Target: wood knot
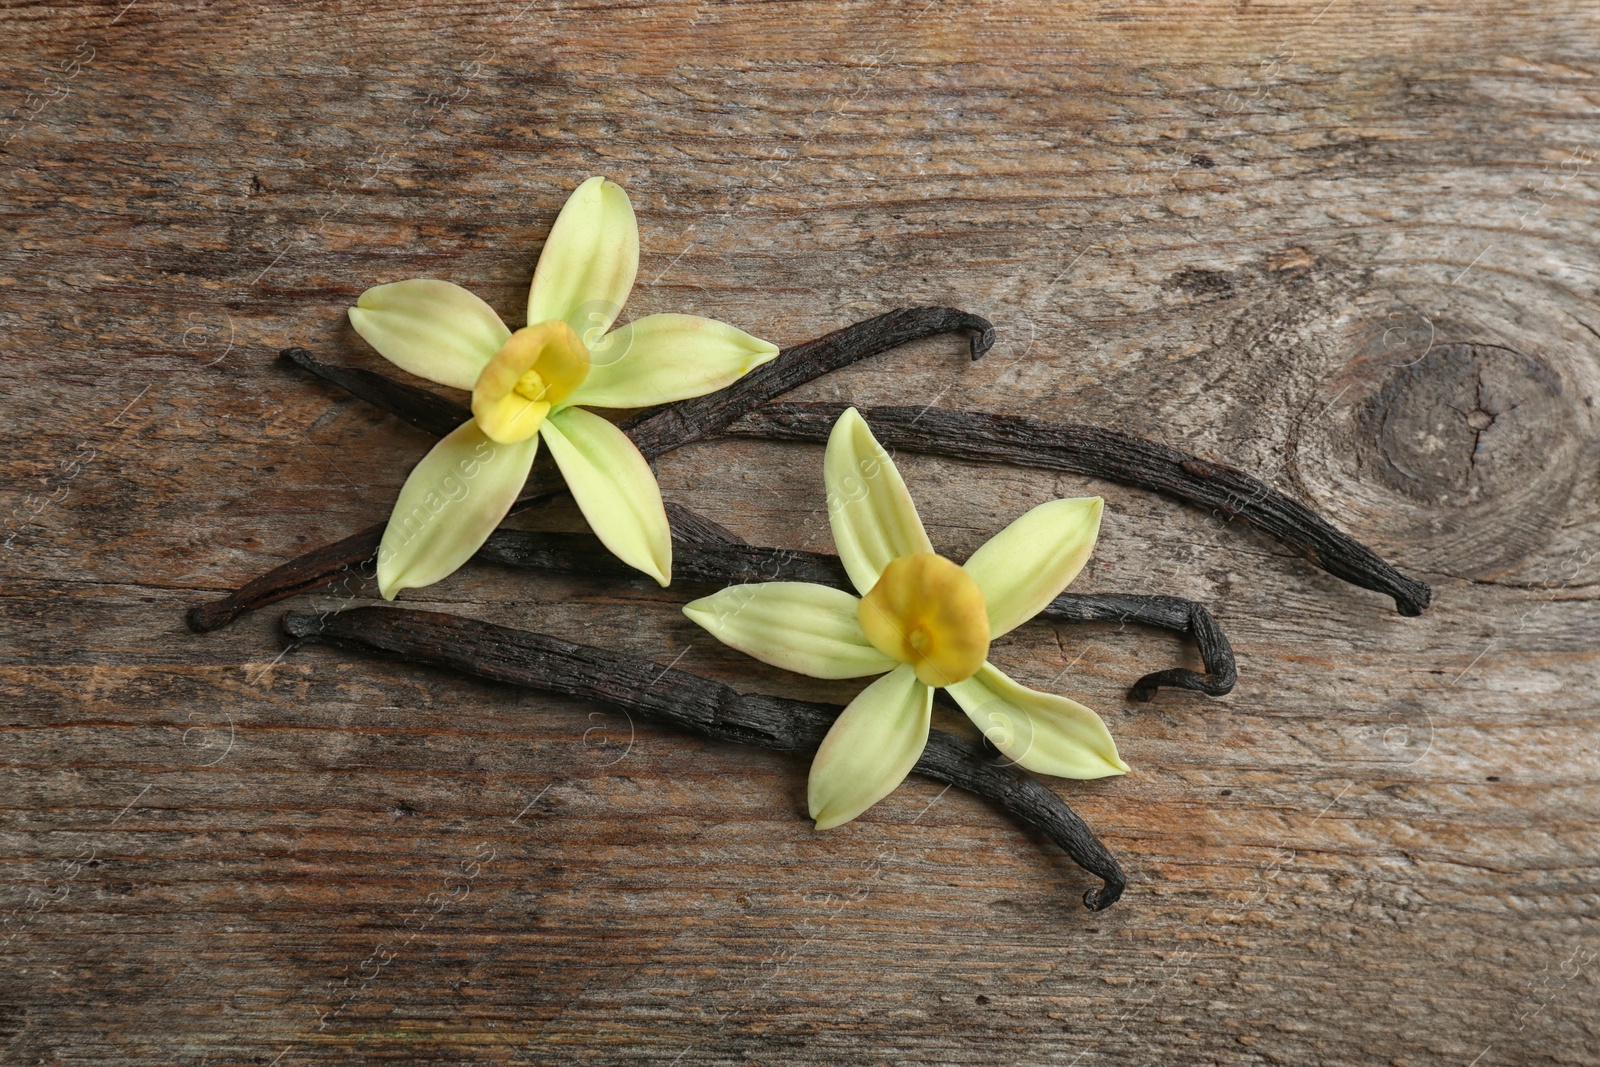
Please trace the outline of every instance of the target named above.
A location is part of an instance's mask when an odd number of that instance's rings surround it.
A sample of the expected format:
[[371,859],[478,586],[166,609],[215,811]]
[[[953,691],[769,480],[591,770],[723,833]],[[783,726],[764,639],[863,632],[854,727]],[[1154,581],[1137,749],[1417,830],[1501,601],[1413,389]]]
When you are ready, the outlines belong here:
[[1313,408],[1302,431],[1306,447],[1301,457],[1306,477],[1340,499],[1323,504],[1381,543],[1418,545],[1434,568],[1463,577],[1486,580],[1503,574],[1542,549],[1561,524],[1583,463],[1582,403],[1554,369],[1529,354],[1497,344],[1451,343],[1430,345],[1403,361],[1366,359],[1355,364],[1366,398],[1349,405]]
[[1380,453],[1379,472],[1393,487],[1420,502],[1456,509],[1505,501],[1527,504],[1531,485],[1545,483],[1550,463],[1574,458],[1579,439],[1560,380],[1552,370],[1526,354],[1499,345],[1451,344],[1435,347],[1410,364],[1399,367],[1369,405],[1364,420]]

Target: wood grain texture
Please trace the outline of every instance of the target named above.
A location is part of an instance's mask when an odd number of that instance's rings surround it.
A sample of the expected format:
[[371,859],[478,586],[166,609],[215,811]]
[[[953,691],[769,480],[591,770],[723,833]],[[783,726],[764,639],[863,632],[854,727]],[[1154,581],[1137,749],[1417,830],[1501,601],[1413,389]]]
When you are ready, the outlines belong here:
[[[0,1062],[72,1064],[482,1063],[489,1064],[1589,1064],[1598,1059],[1600,464],[1600,18],[1591,2],[1184,4],[671,3],[184,4],[117,3],[9,5],[0,16],[1,372],[8,436],[0,467],[4,824],[0,828]],[[1074,591],[1168,593],[1211,604],[1241,660],[1234,693],[1126,702],[1126,679],[1186,655],[1176,637],[1114,629],[1027,627],[995,645],[997,664],[1100,709],[1135,772],[1114,782],[1054,783],[1124,862],[1131,886],[1107,913],[1083,912],[1085,877],[972,799],[913,782],[851,827],[817,835],[803,819],[804,762],[646,728],[578,703],[310,649],[280,660],[273,612],[203,637],[186,632],[182,609],[383,514],[427,437],[278,365],[275,352],[296,343],[355,366],[379,366],[343,320],[364,287],[425,274],[467,284],[515,323],[538,250],[568,188],[592,172],[624,182],[639,214],[645,256],[628,312],[713,314],[787,345],[897,305],[955,304],[996,322],[997,348],[968,365],[959,338],[930,340],[805,386],[792,399],[965,407],[1144,431],[1264,477],[1434,586],[1434,606],[1416,620],[1209,515],[1091,479],[913,456],[902,467],[937,546],[959,558],[1034,502],[1095,491],[1109,501],[1101,546]],[[617,648],[748,689],[838,703],[849,688],[770,672],[703,637],[668,590],[482,566],[406,602]],[[663,491],[756,543],[827,550],[817,447],[731,440],[693,444],[659,461]],[[331,611],[373,595],[355,582],[287,604]]]

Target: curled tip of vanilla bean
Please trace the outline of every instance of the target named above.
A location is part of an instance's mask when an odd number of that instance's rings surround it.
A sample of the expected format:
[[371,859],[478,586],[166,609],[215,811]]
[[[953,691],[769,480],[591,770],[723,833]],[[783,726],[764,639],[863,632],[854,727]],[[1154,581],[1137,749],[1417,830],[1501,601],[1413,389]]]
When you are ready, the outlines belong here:
[[1063,593],[1042,611],[1040,616],[1060,621],[1133,623],[1190,635],[1194,639],[1206,671],[1202,673],[1180,667],[1146,674],[1134,683],[1128,697],[1147,703],[1161,687],[1180,688],[1219,697],[1231,692],[1237,681],[1237,667],[1230,640],[1207,608],[1198,602],[1172,596],[1117,594],[1075,594]]
[[[788,752],[814,753],[842,707],[739,692],[718,682],[635,656],[442,613],[386,608],[361,608],[334,614],[288,612],[282,619],[283,632],[297,644],[315,642],[383,657],[443,667],[482,678],[601,703],[711,739]],[[1061,798],[1038,781],[961,739],[935,729],[914,771],[986,799],[1025,827],[1041,833],[1060,846],[1077,865],[1102,880],[1103,886],[1084,893],[1084,904],[1093,911],[1108,907],[1122,895],[1127,881],[1119,863],[1088,826]]]

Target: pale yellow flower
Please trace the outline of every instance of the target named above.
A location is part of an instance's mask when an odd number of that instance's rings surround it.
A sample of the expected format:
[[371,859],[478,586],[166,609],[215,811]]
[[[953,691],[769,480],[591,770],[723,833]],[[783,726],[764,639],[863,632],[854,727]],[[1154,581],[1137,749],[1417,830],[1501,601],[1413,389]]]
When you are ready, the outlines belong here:
[[843,413],[829,436],[824,467],[831,526],[841,561],[861,597],[812,583],[777,582],[730,587],[686,606],[684,613],[721,641],[767,663],[818,678],[835,679],[882,675],[850,703],[829,731],[812,764],[808,789],[809,811],[821,830],[852,820],[896,788],[915,765],[929,738],[933,689],[943,687],[1005,756],[1030,771],[1086,780],[1128,771],[1098,714],[1066,698],[1025,688],[987,662],[988,643],[1036,615],[1061,592],[1086,564],[1097,537],[1104,502],[1098,497],[1055,500],[1033,508],[989,541],[960,566],[934,552],[901,476],[857,410]]
[[638,231],[631,204],[620,185],[593,176],[571,193],[547,239],[530,287],[526,328],[511,332],[484,301],[449,281],[419,279],[378,286],[364,292],[348,315],[355,329],[382,355],[403,369],[439,384],[471,391],[473,418],[440,441],[412,471],[399,496],[378,552],[378,582],[384,598],[440,581],[472,556],[504,518],[527,479],[542,438],[591,528],[612,553],[665,586],[670,582],[672,540],[659,489],[645,458],[617,426],[577,405],[616,409],[649,406],[712,393],[777,355],[778,347],[716,320],[687,315],[657,314],[611,329],[634,283],[639,257]]

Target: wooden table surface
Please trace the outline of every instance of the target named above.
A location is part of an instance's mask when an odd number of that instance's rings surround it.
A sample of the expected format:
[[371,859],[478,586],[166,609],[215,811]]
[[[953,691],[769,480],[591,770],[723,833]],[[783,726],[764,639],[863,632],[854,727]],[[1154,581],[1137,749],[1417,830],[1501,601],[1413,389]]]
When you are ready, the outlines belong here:
[[[609,3],[245,4],[11,3],[0,17],[4,448],[0,1056],[5,1064],[1457,1064],[1597,1063],[1600,564],[1600,13],[1591,0],[1309,3]],[[1134,771],[1100,783],[1052,782],[1128,867],[1126,898],[1101,914],[1079,904],[1091,881],[1052,846],[971,797],[916,778],[854,825],[819,835],[804,817],[805,760],[695,740],[600,708],[321,648],[282,653],[276,607],[203,637],[186,631],[183,611],[299,553],[383,518],[426,436],[277,362],[291,343],[352,366],[383,367],[344,321],[364,287],[424,275],[467,284],[518,325],[532,265],[567,190],[592,173],[624,183],[641,220],[643,266],[627,313],[707,313],[787,345],[897,305],[951,304],[992,318],[1000,343],[975,365],[957,336],[924,341],[805,386],[794,398],[961,407],[1098,423],[1235,463],[1314,507],[1434,588],[1434,608],[1412,620],[1245,529],[1150,493],[1063,475],[910,456],[901,463],[937,546],[958,559],[1035,502],[1094,492],[1108,501],[1099,549],[1074,591],[1166,593],[1205,601],[1235,641],[1241,681],[1225,699],[1168,691],[1146,706],[1124,698],[1140,673],[1197,659],[1177,637],[1130,628],[1032,624],[995,646],[1000,666],[1099,709]],[[472,568],[401,601],[615,647],[751,689],[842,702],[860,686],[788,676],[719,646],[678,612],[694,590]],[[717,439],[659,460],[663,493],[760,543],[828,550],[817,446]],[[287,602],[332,611],[375,596],[358,583]]]

